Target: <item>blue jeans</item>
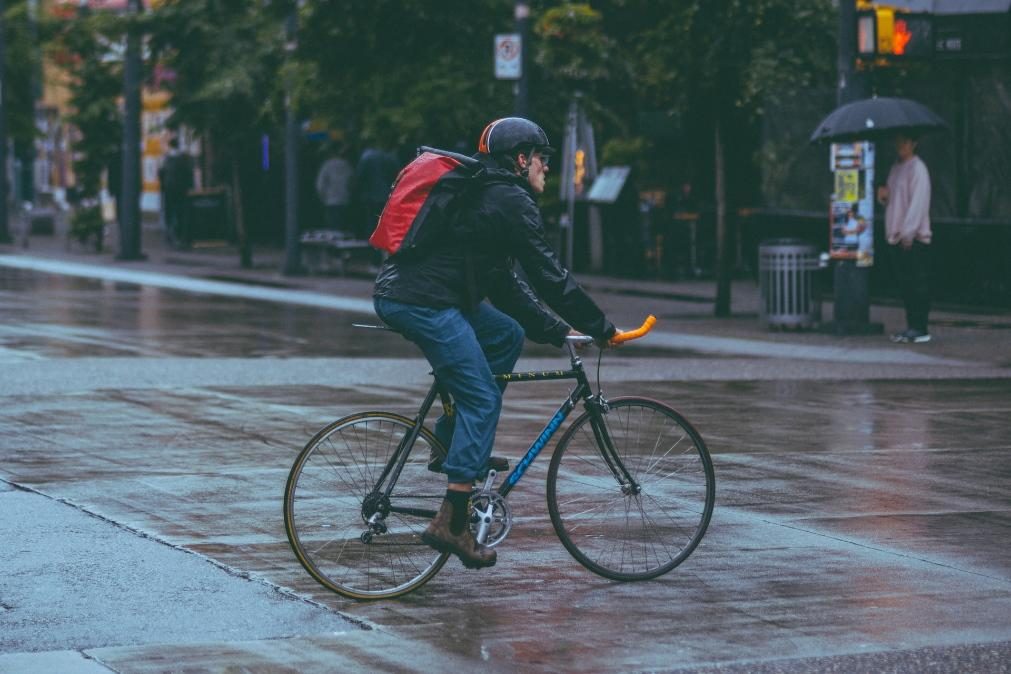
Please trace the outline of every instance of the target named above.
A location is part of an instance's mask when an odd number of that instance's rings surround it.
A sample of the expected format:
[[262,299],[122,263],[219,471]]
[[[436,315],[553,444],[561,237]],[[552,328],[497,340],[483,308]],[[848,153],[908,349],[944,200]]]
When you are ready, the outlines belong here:
[[374,302],[376,312],[383,321],[420,347],[439,380],[452,395],[455,405],[454,418],[444,416],[436,422],[436,435],[449,450],[442,466],[451,483],[470,483],[481,473],[492,452],[505,382],[496,382],[493,375],[510,372],[518,359],[524,342],[524,332],[515,320],[485,302],[468,311],[456,308],[436,309],[398,302],[377,296]]

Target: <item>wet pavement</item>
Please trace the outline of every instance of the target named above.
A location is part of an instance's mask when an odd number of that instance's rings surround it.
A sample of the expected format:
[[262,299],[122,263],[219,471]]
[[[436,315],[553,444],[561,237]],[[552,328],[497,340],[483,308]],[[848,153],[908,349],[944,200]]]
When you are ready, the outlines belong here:
[[[349,329],[366,315],[312,304],[320,279],[297,284],[305,302],[62,275],[0,266],[0,502],[7,522],[0,533],[0,671],[339,671],[356,667],[385,671],[423,671],[476,666],[493,671],[1006,671],[1011,637],[1011,373],[1000,327],[1009,317],[952,315],[933,349],[897,349],[879,339],[759,333],[746,307],[731,322],[708,321],[694,303],[610,292],[599,295],[628,324],[648,306],[668,318],[654,340],[607,355],[601,372],[608,395],[640,394],[669,402],[697,425],[713,454],[717,479],[717,506],[708,533],[691,558],[660,580],[622,584],[592,575],[568,555],[551,528],[544,497],[545,453],[510,497],[516,523],[494,569],[472,573],[452,561],[421,590],[394,601],[359,604],[320,588],[299,566],[285,540],[280,506],[284,482],[295,454],[319,427],[344,414],[373,407],[409,414],[427,387],[427,369],[399,336]],[[517,458],[567,391],[564,382],[511,385],[496,452]],[[563,366],[551,348],[535,347],[521,364],[532,367]],[[367,302],[354,279],[329,280],[337,298]]]

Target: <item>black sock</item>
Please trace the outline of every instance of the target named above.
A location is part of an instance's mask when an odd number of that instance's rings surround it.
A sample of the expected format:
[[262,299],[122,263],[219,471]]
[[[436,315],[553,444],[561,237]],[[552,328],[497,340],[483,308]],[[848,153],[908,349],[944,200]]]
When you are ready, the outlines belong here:
[[447,490],[445,498],[450,502],[453,507],[453,512],[450,524],[450,530],[453,535],[459,535],[468,524],[469,516],[470,492]]

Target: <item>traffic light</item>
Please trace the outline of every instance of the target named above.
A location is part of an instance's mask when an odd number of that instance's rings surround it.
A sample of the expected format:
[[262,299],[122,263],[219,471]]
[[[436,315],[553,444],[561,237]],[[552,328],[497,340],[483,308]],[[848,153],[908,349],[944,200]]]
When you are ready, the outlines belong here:
[[898,57],[917,58],[928,57],[933,54],[932,23],[931,15],[923,13],[900,12],[896,11],[894,15],[892,46],[892,53]]
[[933,56],[933,34],[932,15],[925,13],[915,13],[896,9],[889,7],[877,6],[857,11],[857,57],[864,60],[919,58]]

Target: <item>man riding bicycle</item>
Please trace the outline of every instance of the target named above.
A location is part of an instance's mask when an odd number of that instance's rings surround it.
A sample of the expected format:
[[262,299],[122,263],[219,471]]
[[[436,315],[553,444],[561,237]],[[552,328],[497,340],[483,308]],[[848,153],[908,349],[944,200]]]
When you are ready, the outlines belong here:
[[[469,527],[469,500],[474,481],[490,467],[501,470],[508,466],[504,460],[491,456],[505,382],[496,383],[493,375],[511,372],[522,350],[524,339],[561,346],[568,334],[588,334],[603,347],[617,330],[561,263],[546,238],[536,198],[544,190],[549,158],[554,152],[543,129],[529,120],[512,116],[491,122],[481,134],[475,158],[485,166],[488,178],[475,198],[455,222],[452,233],[422,255],[403,258],[393,255],[385,261],[375,282],[374,309],[385,322],[420,347],[436,375],[454,399],[455,414],[438,419],[435,434],[447,449],[446,461],[429,465],[448,474],[447,493],[438,513],[421,538],[437,550],[454,554],[470,569],[494,565],[497,551],[476,542]],[[537,294],[516,273],[518,263]],[[539,297],[558,313],[562,320],[543,307]]]

